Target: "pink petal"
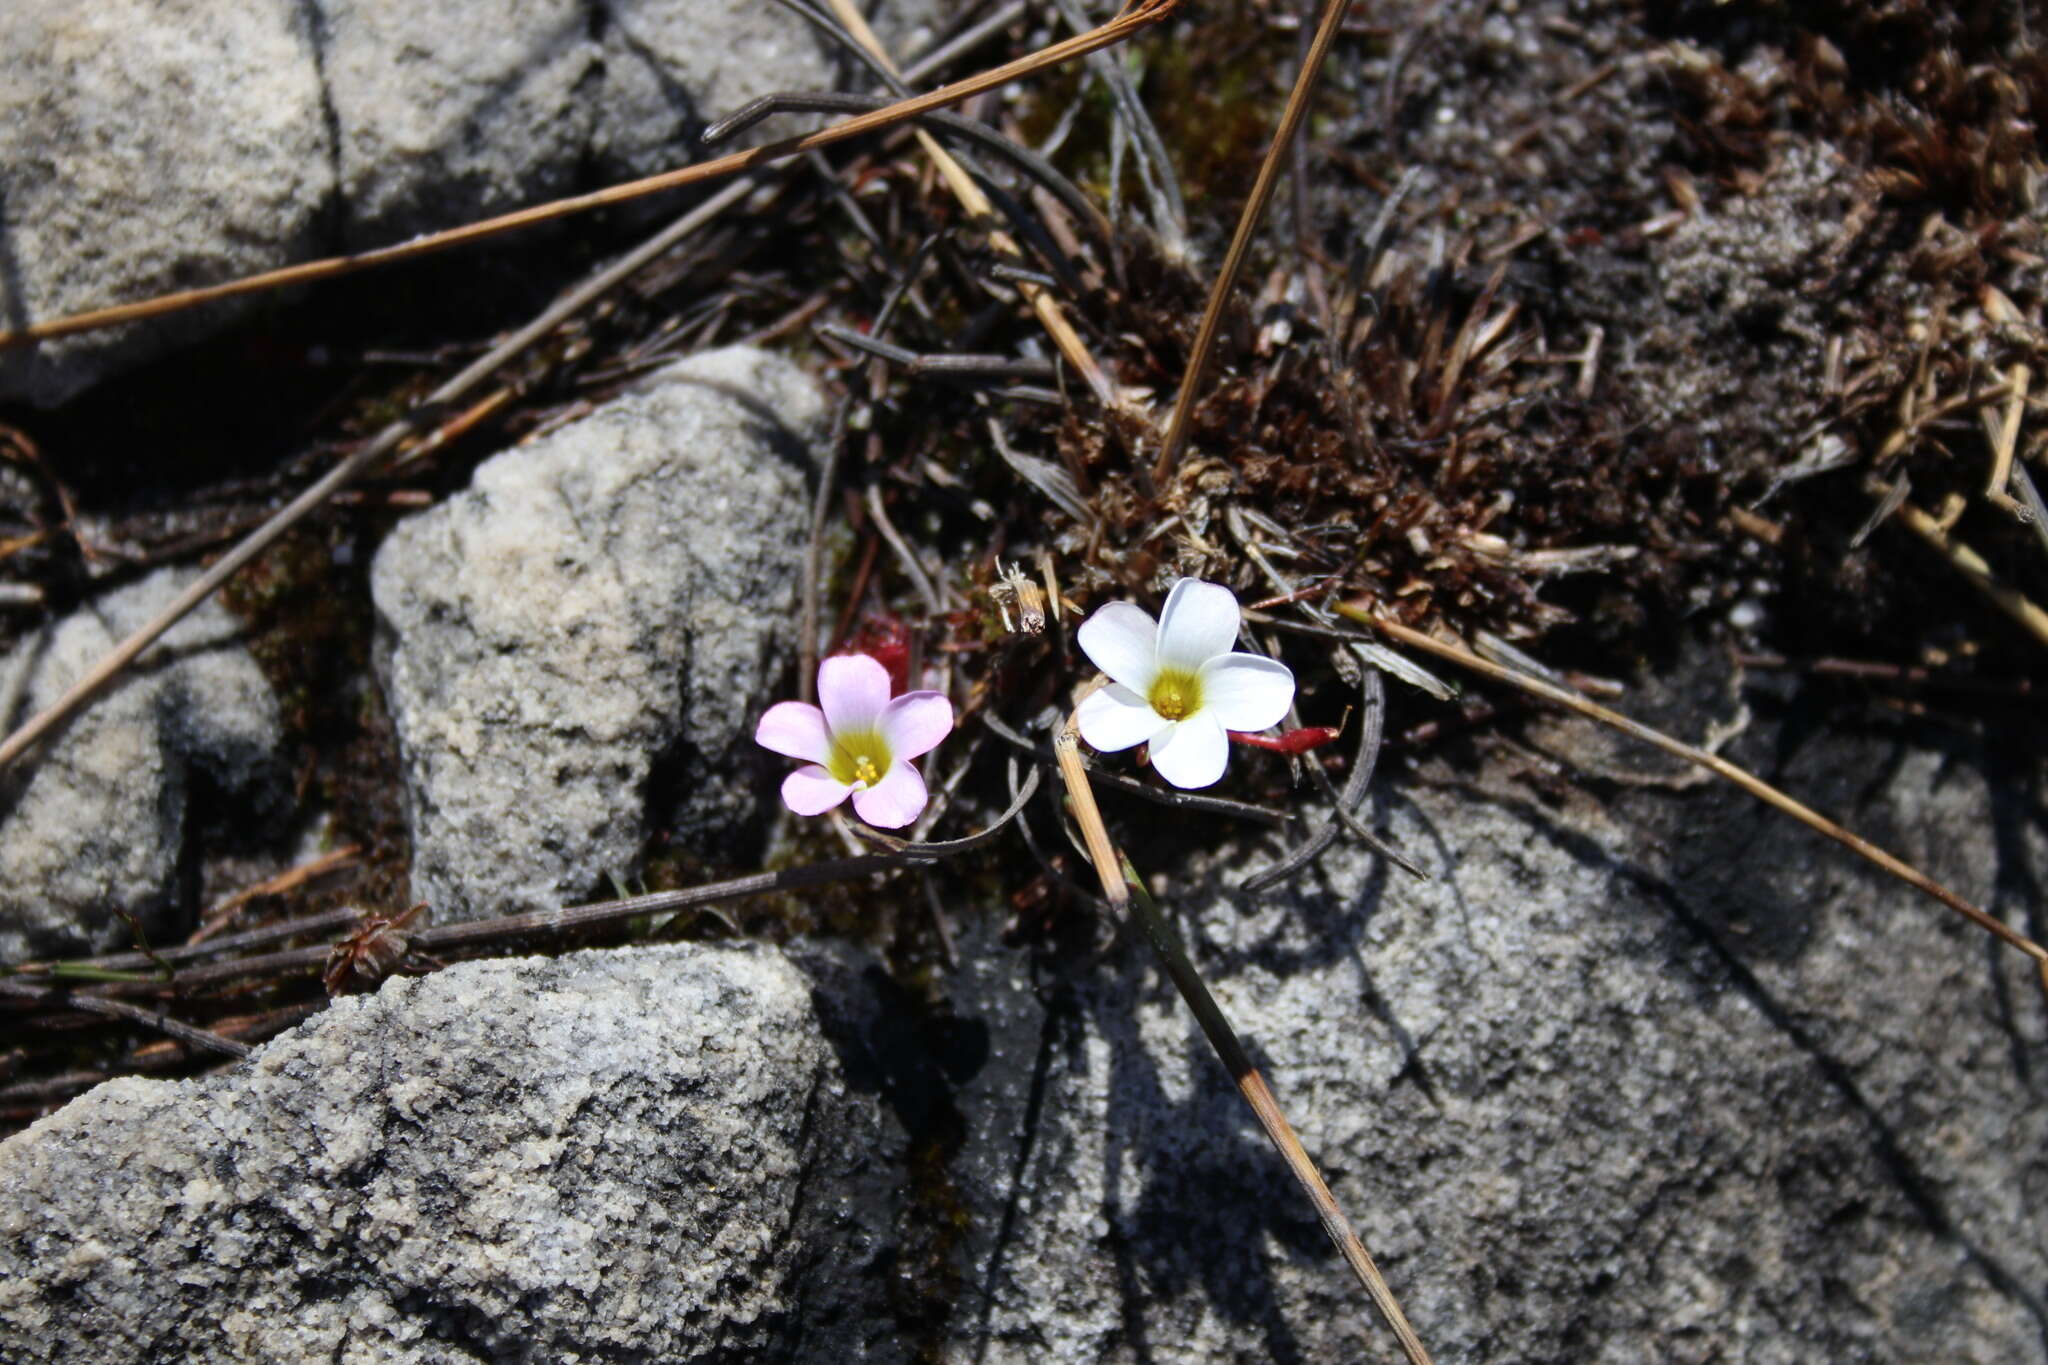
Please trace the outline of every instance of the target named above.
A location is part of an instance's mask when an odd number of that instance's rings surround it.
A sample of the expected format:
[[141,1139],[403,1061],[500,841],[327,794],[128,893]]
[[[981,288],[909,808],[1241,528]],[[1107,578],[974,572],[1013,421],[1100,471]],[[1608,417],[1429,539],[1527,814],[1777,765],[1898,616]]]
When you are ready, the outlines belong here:
[[949,700],[941,693],[934,691],[917,691],[898,696],[888,703],[880,718],[879,729],[893,759],[899,762],[916,758],[930,751],[950,733],[954,725],[953,709]]
[[1211,658],[1199,671],[1202,713],[1213,716],[1225,729],[1252,732],[1275,725],[1284,718],[1296,692],[1292,671],[1276,660],[1246,653],[1230,653]]
[[891,685],[888,672],[880,662],[865,654],[831,656],[820,663],[818,681],[819,704],[832,733],[867,731],[875,726],[890,698]]
[[813,816],[834,808],[844,801],[853,788],[836,780],[824,767],[813,765],[794,770],[784,780],[781,790],[782,798],[789,809],[799,815]]
[[1152,617],[1133,604],[1118,601],[1101,607],[1081,625],[1076,636],[1082,649],[1097,668],[1121,685],[1141,695],[1147,694],[1157,674],[1156,651],[1158,628]]
[[757,725],[755,739],[758,744],[776,753],[818,764],[828,764],[831,754],[831,737],[823,714],[816,706],[787,700],[770,707]]
[[866,822],[879,828],[893,829],[910,825],[927,805],[927,788],[920,774],[907,762],[897,761],[875,786],[853,792],[852,800],[855,811]]
[[1157,652],[1159,663],[1193,672],[1213,656],[1230,652],[1236,642],[1241,616],[1235,597],[1226,587],[1193,579],[1181,579],[1172,587],[1161,615]]
[[1221,778],[1227,763],[1229,741],[1223,728],[1206,709],[1174,725],[1169,733],[1152,745],[1150,752],[1151,764],[1169,783],[1185,789],[1208,787]]
[[1082,738],[1098,752],[1116,752],[1153,740],[1175,723],[1159,715],[1142,697],[1119,684],[1113,683],[1084,697],[1077,710],[1077,725]]

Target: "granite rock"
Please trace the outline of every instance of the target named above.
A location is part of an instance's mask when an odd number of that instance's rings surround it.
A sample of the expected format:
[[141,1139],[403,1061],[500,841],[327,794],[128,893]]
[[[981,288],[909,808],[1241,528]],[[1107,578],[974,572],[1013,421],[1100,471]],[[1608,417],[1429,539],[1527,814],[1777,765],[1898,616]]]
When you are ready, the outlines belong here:
[[[117,0],[83,7],[52,0],[15,0],[0,8],[0,327],[10,327],[259,272],[301,260],[375,246],[701,158],[700,127],[763,92],[833,88],[839,70],[824,41],[797,16],[747,0],[665,3],[504,0],[440,7],[397,0]],[[0,355],[0,397],[56,406],[103,379],[212,333],[251,311],[247,299]],[[902,0],[875,16],[877,29],[902,52],[931,30],[928,0]]]
[[[1403,782],[1378,819],[1435,877],[1423,884],[1342,846],[1292,889],[1241,905],[1223,891],[1271,858],[1258,846],[1226,853],[1163,888],[1208,978],[1437,1360],[2048,1360],[2047,1265],[2031,1194],[2048,1183],[2047,1029],[2031,964],[1822,840],[1725,787],[1624,787],[1609,801],[1546,798],[1548,772],[1426,770]],[[968,1213],[951,1358],[1043,1362],[1394,1359],[1397,1353],[1173,992],[1137,950],[1030,981],[967,914],[950,1011],[986,1028],[991,1062],[953,1095],[968,1130],[952,1169]],[[2039,912],[2048,824],[1994,757],[1837,736],[1817,739],[1759,724],[1736,754],[1784,781],[2009,918]],[[1546,733],[1545,747],[1577,747],[1626,772],[1598,734],[1575,722]],[[1175,856],[1140,807],[1110,813],[1122,838],[1155,840],[1152,867]]]
[[[758,351],[734,347],[669,366],[587,417],[485,463],[466,492],[401,526],[378,552],[371,579],[383,637],[377,661],[402,748],[414,845],[413,888],[444,921],[558,905],[633,873],[655,799],[662,825],[684,840],[717,840],[744,823],[771,789],[751,742],[751,724],[789,658],[807,503],[808,448],[820,435],[824,398],[793,365]],[[677,782],[649,785],[659,761],[672,760]]]
[[[0,793],[0,962],[112,947],[129,939],[128,914],[152,935],[167,929],[184,844],[191,789],[196,778],[264,813],[282,809],[281,721],[276,697],[239,639],[240,625],[216,602],[208,601],[172,629],[95,702],[8,772]],[[105,596],[53,626],[24,638],[0,663],[0,693],[9,730],[53,701],[121,639],[143,624],[191,582],[192,571],[167,569]]]
[[454,6],[423,5],[395,0],[319,0],[315,25],[320,66],[335,124],[344,239],[349,247],[383,245],[411,233],[501,213],[573,191],[599,102],[599,48],[590,38],[589,6],[574,0],[491,0]]
[[[791,1359],[797,1341],[817,1359],[891,1359],[875,1313],[873,1248],[884,1245],[858,1176],[866,1149],[834,1052],[819,1029],[807,980],[773,949],[674,947],[461,965],[343,1002],[222,1074],[182,1083],[131,1079],[106,1084],[0,1147],[0,1356],[10,1361],[403,1362]],[[819,1266],[809,1253],[830,1231],[836,1262]],[[833,1296],[832,1277],[869,1284],[861,1295]]]
[[[335,189],[333,148],[300,6],[288,0],[218,3],[115,0],[83,6],[52,0],[12,0],[0,9],[0,326],[8,327],[256,272],[318,253],[326,241],[321,211]],[[54,405],[107,374],[167,352],[246,310],[229,306],[0,354],[0,395]]]

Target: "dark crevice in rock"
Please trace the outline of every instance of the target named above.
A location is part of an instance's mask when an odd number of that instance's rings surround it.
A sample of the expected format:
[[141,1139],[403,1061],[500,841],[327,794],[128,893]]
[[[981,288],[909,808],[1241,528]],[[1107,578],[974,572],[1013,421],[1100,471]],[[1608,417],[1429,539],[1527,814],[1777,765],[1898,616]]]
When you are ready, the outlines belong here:
[[995,1301],[994,1285],[1007,1251],[1015,1241],[1019,1205],[1043,1125],[1049,1082],[1060,1033],[1067,1027],[1073,1011],[1072,995],[1063,989],[1056,991],[1047,1003],[1039,1031],[1039,1045],[1036,1049],[1019,1129],[1017,1148],[1001,1213],[981,1279],[980,1292],[981,1302],[975,1337],[979,1349],[977,1359],[986,1352],[990,1339],[990,1323]]
[[343,199],[341,150],[342,134],[327,67],[330,34],[327,15],[319,0],[298,0],[298,8],[319,88],[320,109],[325,133],[325,146],[331,185],[320,209],[316,238],[327,252],[338,253],[344,250],[343,230],[346,208]]

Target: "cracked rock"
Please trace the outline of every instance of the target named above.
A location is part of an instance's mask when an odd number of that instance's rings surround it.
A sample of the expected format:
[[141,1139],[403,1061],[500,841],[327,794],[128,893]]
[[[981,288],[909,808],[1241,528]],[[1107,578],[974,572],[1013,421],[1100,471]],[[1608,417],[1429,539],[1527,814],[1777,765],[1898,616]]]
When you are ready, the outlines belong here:
[[[83,5],[61,0],[9,0],[0,9],[0,326],[7,327],[256,272],[316,254],[322,244],[320,214],[335,185],[320,86],[296,5],[285,0],[164,6],[152,0],[115,0]],[[24,397],[41,404],[61,403],[107,373],[168,352],[245,311],[246,305],[229,305],[115,331],[89,334],[32,349],[0,352],[0,398]]]
[[0,1146],[0,1358],[13,1362],[247,1361],[430,1362],[792,1359],[796,1341],[815,1359],[899,1359],[879,1337],[878,1253],[888,1226],[874,1217],[859,1170],[872,1140],[813,1011],[808,980],[775,950],[683,946],[468,964],[345,1001],[224,1073],[187,1082],[115,1080]]
[[[823,434],[824,398],[792,364],[751,348],[729,348],[669,366],[588,417],[484,464],[467,492],[400,526],[378,552],[371,583],[382,626],[378,665],[400,740],[414,843],[413,889],[444,920],[559,906],[635,869],[653,798],[665,829],[699,843],[730,835],[772,794],[750,740],[752,723],[789,658],[807,512],[807,451]],[[658,760],[674,758],[676,790],[649,787]]]
[[[2048,1048],[2036,973],[1931,903],[1726,787],[1638,791],[1547,807],[1512,772],[1407,783],[1379,818],[1436,879],[1422,884],[1341,845],[1292,890],[1241,908],[1219,893],[1270,859],[1262,849],[1212,863],[1208,879],[1167,889],[1198,963],[1437,1360],[2042,1361],[2048,1334],[2037,1191],[2048,1181],[2048,1107],[2038,1081]],[[995,1060],[955,1095],[969,1133],[953,1171],[970,1212],[957,1271],[971,1293],[953,1321],[953,1359],[1042,1362],[1393,1359],[1397,1354],[1175,994],[1137,949],[1032,983],[996,947],[985,917],[964,915],[956,1015],[986,1024]],[[2048,855],[2037,803],[1990,756],[1907,750],[1859,737],[1788,745],[1762,724],[1733,755],[1752,766],[1790,758],[1786,781],[1984,904],[2006,886],[2038,899]],[[1141,812],[1110,813],[1119,837],[1142,838]],[[2021,923],[2026,898],[1999,907]]]
[[[238,641],[239,625],[211,600],[174,627],[90,706],[9,772],[0,793],[0,962],[107,949],[131,937],[123,915],[132,915],[151,936],[167,929],[195,778],[262,808],[280,802],[282,733],[277,701],[254,661]],[[102,598],[58,624],[23,640],[0,663],[0,694],[9,731],[55,700],[119,641],[173,599],[195,575],[168,569]]]

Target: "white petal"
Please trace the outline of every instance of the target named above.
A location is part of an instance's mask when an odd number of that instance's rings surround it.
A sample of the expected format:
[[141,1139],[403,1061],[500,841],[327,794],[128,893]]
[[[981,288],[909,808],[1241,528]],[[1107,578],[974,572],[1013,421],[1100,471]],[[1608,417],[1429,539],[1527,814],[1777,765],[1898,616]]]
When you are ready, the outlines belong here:
[[776,753],[818,764],[830,763],[832,743],[825,719],[817,707],[800,702],[786,701],[771,706],[758,723],[755,738],[758,744]]
[[1207,787],[1219,780],[1227,764],[1229,743],[1224,729],[1205,710],[1171,726],[1171,732],[1153,744],[1150,753],[1152,765],[1169,783],[1185,789]]
[[819,814],[838,806],[852,790],[848,785],[837,781],[824,767],[813,765],[797,769],[789,774],[782,783],[781,794],[786,805],[796,814],[808,816]]
[[881,828],[900,828],[913,822],[927,805],[927,788],[920,774],[908,762],[896,762],[875,786],[854,791],[852,800],[855,811],[868,824]]
[[917,691],[898,696],[888,703],[879,720],[878,728],[892,758],[898,761],[914,759],[928,752],[944,739],[954,728],[954,715],[950,700],[936,691]]
[[1172,722],[1161,716],[1140,696],[1119,684],[1113,683],[1085,697],[1077,709],[1077,725],[1082,738],[1098,752],[1116,752],[1150,741],[1172,726]]
[[819,703],[826,721],[835,735],[874,729],[890,698],[891,684],[887,670],[880,662],[865,654],[830,656],[820,663],[818,681]]
[[1142,696],[1148,693],[1158,671],[1155,656],[1158,627],[1151,616],[1133,604],[1118,601],[1101,607],[1081,625],[1076,636],[1081,647],[1095,666],[1117,683]]
[[1202,714],[1213,716],[1225,729],[1249,732],[1265,729],[1282,721],[1293,699],[1296,684],[1290,669],[1276,660],[1246,653],[1230,653],[1210,659],[1199,671]]
[[1210,657],[1229,652],[1237,639],[1241,615],[1234,594],[1222,586],[1193,579],[1181,579],[1172,588],[1161,614],[1157,651],[1159,664],[1194,672]]

